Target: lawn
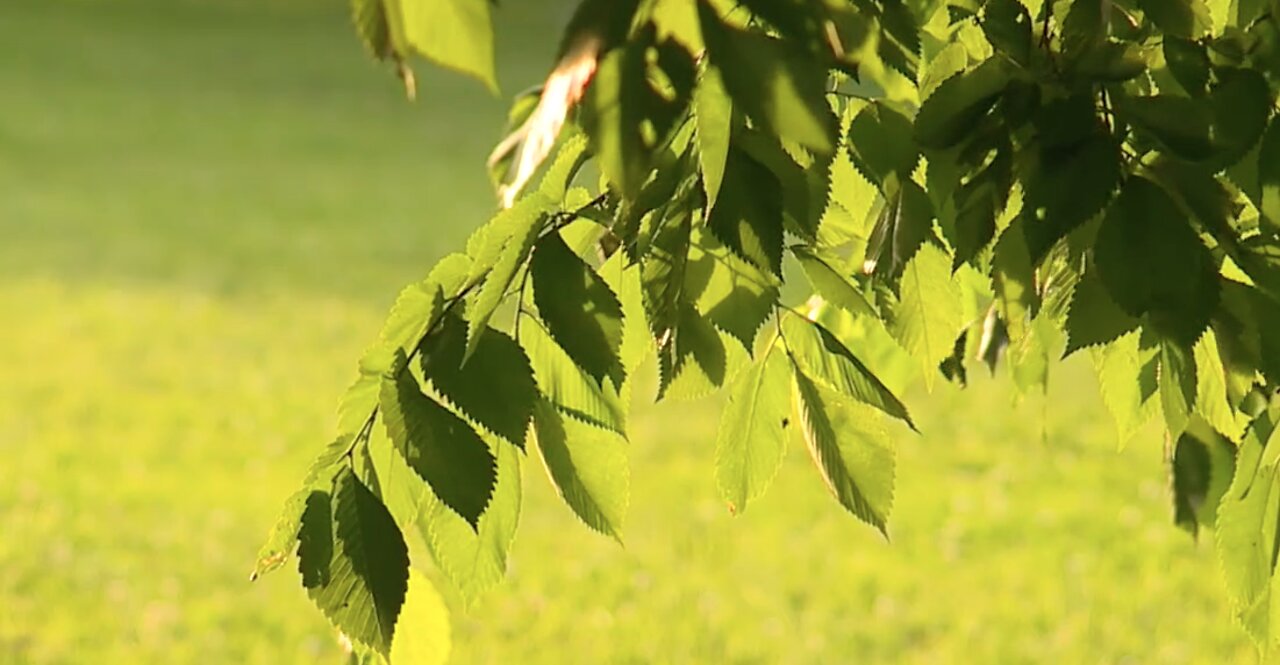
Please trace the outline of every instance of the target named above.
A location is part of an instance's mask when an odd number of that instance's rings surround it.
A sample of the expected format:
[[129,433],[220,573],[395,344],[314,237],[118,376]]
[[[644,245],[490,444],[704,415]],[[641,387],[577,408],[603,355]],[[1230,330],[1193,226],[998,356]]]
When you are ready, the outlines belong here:
[[[418,103],[406,103],[393,78],[360,54],[339,1],[322,7],[304,0],[15,0],[0,10],[0,368],[0,663],[339,663],[332,632],[287,569],[250,585],[247,578],[259,543],[332,425],[332,408],[400,285],[417,278],[491,212],[494,203],[481,163],[500,131],[505,105],[469,79],[423,70]],[[845,513],[825,494],[802,449],[795,447],[770,494],[740,517],[731,516],[713,490],[712,469],[717,403],[636,405],[631,504],[624,547],[591,533],[558,500],[537,463],[525,464],[527,495],[508,580],[464,614],[453,594],[455,663],[936,663],[1253,662],[1253,649],[1232,622],[1211,546],[1173,528],[1159,433],[1150,427],[1120,451],[1086,363],[1070,362],[1057,373],[1050,395],[1016,402],[1008,381],[978,377],[966,392],[947,385],[909,395],[923,436],[901,436],[898,485],[889,542]],[[500,77],[507,95],[544,73],[567,12],[562,3],[503,2]]]

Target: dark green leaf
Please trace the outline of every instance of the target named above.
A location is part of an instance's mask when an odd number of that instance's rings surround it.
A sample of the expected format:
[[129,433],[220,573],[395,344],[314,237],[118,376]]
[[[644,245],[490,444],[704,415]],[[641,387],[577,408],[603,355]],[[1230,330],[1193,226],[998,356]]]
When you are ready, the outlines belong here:
[[1235,445],[1198,421],[1193,421],[1191,428],[1177,439],[1171,460],[1175,516],[1175,523],[1195,536],[1201,526],[1212,528],[1215,522],[1218,505],[1230,485],[1235,465]]
[[796,406],[810,453],[827,487],[844,507],[856,516],[887,535],[887,521],[893,499],[895,458],[893,450],[876,422],[874,413],[869,408],[815,383],[797,370],[795,374]]
[[1258,175],[1261,192],[1261,213],[1275,226],[1280,226],[1280,115],[1276,115],[1271,121],[1262,141],[1258,159]]
[[1210,104],[1212,109],[1214,154],[1210,164],[1215,170],[1234,164],[1247,154],[1262,137],[1272,110],[1272,97],[1266,79],[1257,71],[1245,69],[1218,69],[1219,82],[1210,92]]
[[1158,332],[1187,346],[1192,345],[1206,327],[1218,300],[1217,269],[1212,257],[1170,198],[1151,181],[1136,176],[1130,178],[1120,195],[1110,207],[1098,232],[1095,250],[1095,259],[1101,280],[1117,305],[1131,316],[1142,317]]
[[920,159],[920,153],[915,144],[911,122],[899,112],[884,104],[872,103],[863,108],[848,126],[847,135],[849,153],[855,165],[870,181],[881,183],[890,173],[895,173],[901,181],[909,179]]
[[1041,146],[1036,163],[1024,182],[1025,190],[1022,218],[1029,254],[1033,264],[1037,264],[1054,244],[1104,208],[1114,192],[1120,179],[1120,153],[1110,135],[1095,133],[1080,141],[1054,147]]
[[1156,139],[1172,153],[1182,158],[1195,161],[1209,158],[1213,153],[1212,128],[1213,118],[1211,109],[1204,101],[1170,95],[1156,95],[1145,97],[1115,96],[1115,107],[1127,120]]
[[1186,92],[1193,97],[1203,97],[1207,92],[1210,76],[1210,61],[1204,45],[1197,42],[1166,35],[1163,41],[1163,52],[1169,71]]
[[[1148,68],[1148,55],[1139,44],[1111,40],[1093,42],[1084,47],[1081,53],[1072,61],[1068,63],[1070,73],[1076,78],[1091,82],[1121,82],[1136,78],[1143,74]],[[1075,2],[1073,6],[1090,4],[1086,2]]]
[[1009,83],[1009,75],[1005,66],[998,59],[989,59],[973,69],[944,81],[929,98],[924,101],[915,120],[915,136],[920,145],[932,149],[943,149],[958,143],[973,130],[983,116],[990,110]]
[[[660,375],[658,398],[693,399],[707,395],[724,385],[740,357],[730,357],[731,350],[725,343],[724,335],[707,319],[690,306],[685,306],[681,310],[669,341],[659,349],[659,369]],[[738,356],[745,355],[745,351],[739,351]]]
[[621,386],[625,375],[619,356],[623,332],[623,319],[621,305],[612,291],[588,264],[576,255],[564,242],[557,232],[543,238],[535,247],[531,264],[534,298],[539,314],[551,335],[573,360],[598,382],[603,382],[607,376],[617,388]]
[[470,360],[461,365],[466,343],[466,323],[456,315],[449,315],[442,322],[441,327],[426,339],[421,347],[423,374],[434,389],[477,425],[523,449],[527,429],[536,396],[536,389],[529,362],[518,344],[505,334],[488,326],[479,336],[476,348]]
[[989,0],[985,6],[982,27],[987,39],[995,49],[1017,64],[1024,66],[1030,64],[1032,44],[1032,19],[1026,7],[1018,0]]
[[465,604],[471,604],[501,580],[506,570],[507,557],[519,520],[522,493],[519,451],[513,446],[502,444],[497,446],[497,482],[490,504],[475,529],[428,492],[425,498],[417,524],[439,568],[458,590]]
[[1067,345],[1065,355],[1069,355],[1079,349],[1109,342],[1138,327],[1139,320],[1131,316],[1118,307],[1107,292],[1096,271],[1089,269],[1075,287],[1066,322]]
[[407,592],[409,565],[407,547],[395,522],[377,497],[359,481],[349,467],[343,467],[334,479],[331,492],[315,490],[308,497],[299,535],[299,569],[308,594],[323,613],[349,638],[384,655],[389,654],[397,620]]
[[455,415],[422,392],[417,382],[406,368],[384,379],[381,398],[382,413],[388,436],[410,466],[428,484],[439,499],[465,519],[474,527],[488,504],[496,481],[496,473],[494,457],[488,446],[467,422]]
[[1173,36],[1188,39],[1196,39],[1205,35],[1212,26],[1212,18],[1207,4],[1202,0],[1137,0],[1137,5],[1160,30]]
[[716,207],[710,211],[706,224],[714,235],[735,253],[762,268],[780,275],[783,244],[782,194],[779,182],[772,172],[745,152],[731,146],[725,167],[724,179]]
[[628,504],[629,472],[627,442],[618,434],[597,428],[561,414],[549,401],[538,402],[534,419],[538,449],[557,491],[579,518],[591,528],[620,540],[622,524]]

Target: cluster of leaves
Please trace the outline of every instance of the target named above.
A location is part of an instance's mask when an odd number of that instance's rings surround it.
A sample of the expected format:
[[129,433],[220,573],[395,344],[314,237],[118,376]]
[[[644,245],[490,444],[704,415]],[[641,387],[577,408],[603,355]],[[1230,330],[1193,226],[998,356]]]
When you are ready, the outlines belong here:
[[[352,640],[384,656],[394,651],[395,627],[410,586],[404,533],[420,533],[440,570],[470,599],[500,579],[520,510],[522,460],[536,453],[567,505],[591,528],[618,539],[627,502],[627,416],[633,372],[650,357],[659,369],[658,399],[694,399],[727,387],[728,399],[715,451],[717,484],[732,510],[742,511],[766,490],[784,455],[789,429],[799,429],[822,480],[842,507],[884,532],[893,498],[893,429],[915,428],[892,385],[904,363],[929,386],[940,376],[963,383],[970,363],[1004,364],[1021,391],[1043,389],[1053,360],[1079,352],[1090,354],[1122,441],[1158,414],[1166,430],[1175,519],[1192,532],[1212,525],[1236,611],[1249,633],[1267,647],[1280,632],[1280,600],[1271,597],[1280,538],[1280,443],[1270,442],[1280,410],[1280,124],[1274,102],[1280,83],[1280,5],[1262,0],[740,0],[584,0],[566,32],[566,45],[588,35],[601,43],[594,79],[540,184],[475,232],[467,246],[402,293],[341,406],[337,439],[316,462],[264,549],[259,573],[279,565],[296,550],[305,587],[324,613]],[[493,82],[486,0],[355,0],[359,31],[376,56],[396,59],[418,52]],[[583,186],[588,164],[600,174],[594,191]]]

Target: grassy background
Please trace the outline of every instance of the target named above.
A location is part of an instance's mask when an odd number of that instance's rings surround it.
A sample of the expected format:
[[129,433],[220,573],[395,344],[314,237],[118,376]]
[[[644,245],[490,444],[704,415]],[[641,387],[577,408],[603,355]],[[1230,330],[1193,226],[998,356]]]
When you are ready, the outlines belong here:
[[[504,104],[462,77],[423,71],[419,104],[405,103],[392,77],[361,55],[339,3],[249,0],[15,0],[0,7],[0,546],[0,663],[336,663],[332,633],[287,569],[250,586],[246,578],[260,541],[330,427],[332,408],[399,286],[419,276],[489,214],[492,200],[481,164],[501,125]],[[640,406],[634,438],[632,507],[625,550],[579,526],[550,490],[539,467],[526,465],[528,494],[508,582],[454,621],[456,663],[1249,662],[1253,651],[1231,621],[1211,548],[1172,528],[1159,440],[1150,430],[1119,454],[1087,367],[1068,363],[1046,399],[1015,404],[1006,382],[979,378],[966,393],[946,386],[911,400],[925,435],[901,440],[899,486],[890,544],[839,510],[796,448],[770,494],[737,519],[716,498],[711,475],[715,404]],[[507,2],[503,10],[502,83],[510,94],[543,74],[567,12],[554,3]]]

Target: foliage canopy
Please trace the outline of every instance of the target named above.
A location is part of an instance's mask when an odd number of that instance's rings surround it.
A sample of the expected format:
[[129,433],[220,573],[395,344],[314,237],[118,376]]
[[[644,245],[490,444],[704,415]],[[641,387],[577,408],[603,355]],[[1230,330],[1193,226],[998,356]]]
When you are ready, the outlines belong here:
[[[1237,617],[1264,650],[1280,637],[1280,600],[1273,600],[1280,518],[1280,443],[1275,442],[1280,377],[1280,5],[1273,0],[583,0],[566,29],[557,66],[542,89],[514,101],[510,134],[489,162],[506,206],[398,299],[340,407],[337,438],[316,461],[264,547],[255,577],[297,555],[304,586],[326,616],[370,659],[443,652],[448,636],[438,616],[427,632],[395,630],[408,614],[438,613],[439,600],[424,577],[410,574],[404,533],[420,533],[440,570],[471,600],[501,579],[520,512],[521,464],[536,454],[568,507],[590,528],[621,541],[628,486],[627,417],[636,367],[656,358],[659,400],[696,398],[727,388],[728,398],[716,447],[716,481],[729,508],[740,513],[765,492],[783,459],[789,430],[799,430],[822,481],[845,510],[887,534],[894,487],[894,437],[915,428],[885,357],[907,357],[929,387],[940,377],[962,383],[974,362],[1005,366],[1022,392],[1044,389],[1053,360],[1079,352],[1090,355],[1122,441],[1157,414],[1164,424],[1175,521],[1193,533],[1212,527]],[[374,56],[394,62],[412,91],[411,57],[422,56],[495,86],[488,0],[352,0],[357,31]]]

